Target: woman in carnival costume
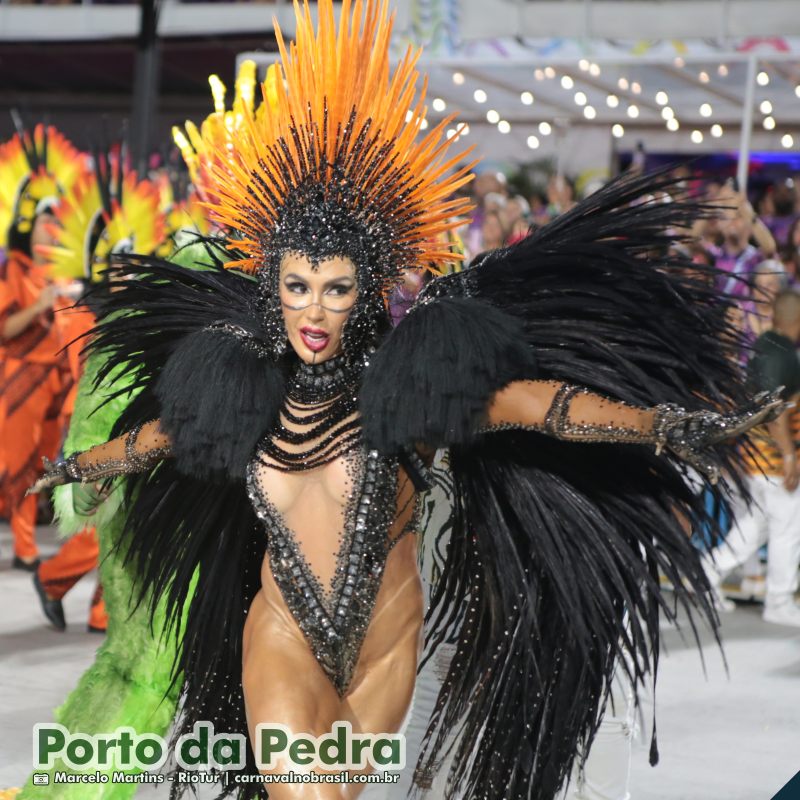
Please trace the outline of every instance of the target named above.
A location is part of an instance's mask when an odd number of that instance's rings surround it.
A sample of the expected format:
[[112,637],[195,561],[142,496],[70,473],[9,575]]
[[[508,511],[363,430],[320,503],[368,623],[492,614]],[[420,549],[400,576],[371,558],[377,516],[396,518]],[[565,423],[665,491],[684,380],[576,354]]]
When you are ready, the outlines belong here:
[[[172,688],[170,676],[175,651],[170,642],[159,640],[164,610],[159,608],[151,621],[145,607],[136,607],[133,590],[134,572],[115,549],[126,526],[121,487],[116,484],[104,487],[95,482],[58,487],[53,495],[60,534],[69,537],[57,554],[39,567],[37,587],[48,617],[58,627],[66,627],[60,602],[64,582],[56,579],[65,566],[79,564],[72,551],[86,538],[94,543],[93,559],[84,559],[83,573],[98,566],[107,616],[107,635],[93,663],[55,714],[55,721],[73,733],[111,733],[120,725],[164,735],[172,722],[177,704],[177,691]],[[129,251],[153,253],[166,237],[165,220],[159,209],[160,198],[157,186],[126,169],[120,153],[98,154],[94,171],[83,176],[57,206],[52,246],[40,249],[55,277],[85,280],[92,288],[88,304],[91,309],[110,289],[105,272],[117,252]],[[86,449],[107,440],[116,419],[133,398],[130,378],[118,367],[104,374],[105,357],[96,351],[86,360],[64,449],[66,453]],[[50,773],[49,785],[27,783],[19,798],[46,798],[50,800],[121,800],[134,796],[136,784],[104,783],[55,783],[55,772],[76,773],[59,759],[50,770],[36,770]]]
[[47,275],[45,266],[33,246],[48,241],[47,225],[60,196],[69,190],[86,168],[85,159],[55,128],[38,125],[32,132],[21,130],[0,148],[0,249],[7,252],[0,270],[0,490],[13,535],[14,567],[32,571],[38,566],[39,551],[34,536],[37,513],[37,498],[25,495],[26,488],[41,472],[41,456],[56,456],[69,412],[70,392],[74,384],[68,356],[63,349],[79,331],[74,329],[75,319],[53,314],[53,308],[71,304]]
[[[50,466],[41,486],[127,475],[125,553],[138,572],[140,592],[166,604],[168,621],[179,633],[177,666],[185,699],[176,733],[190,733],[199,721],[248,738],[246,765],[231,771],[222,793],[247,798],[267,796],[258,773],[297,770],[286,758],[259,767],[256,727],[280,723],[297,734],[327,735],[336,721],[349,722],[355,734],[396,732],[408,711],[419,663],[424,611],[415,542],[432,452],[447,447],[454,491],[454,525],[445,564],[425,618],[429,653],[456,627],[457,647],[423,742],[420,769],[435,769],[450,734],[458,734],[447,785],[447,798],[553,798],[591,743],[617,662],[640,687],[658,660],[658,609],[674,620],[673,605],[660,596],[659,569],[671,579],[681,605],[716,621],[702,565],[682,527],[686,516],[703,514],[686,474],[688,462],[703,471],[718,492],[739,475],[732,438],[780,410],[780,400],[761,396],[749,405],[729,352],[734,345],[725,321],[726,302],[669,252],[672,229],[686,229],[698,210],[688,202],[638,202],[669,184],[667,178],[621,178],[515,246],[491,252],[469,270],[433,279],[401,323],[390,331],[385,300],[403,269],[443,263],[453,257],[432,244],[468,210],[468,200],[448,198],[470,177],[448,153],[450,118],[423,136],[424,98],[415,96],[417,54],[410,50],[390,75],[388,49],[391,25],[385,2],[344,2],[337,31],[331,0],[320,0],[316,33],[307,4],[298,7],[296,40],[288,50],[279,32],[281,72],[263,88],[275,98],[245,117],[232,149],[216,154],[214,216],[226,228],[230,262],[197,272],[139,255],[112,269],[122,289],[105,299],[92,347],[106,355],[105,372],[121,368],[138,391],[115,425],[116,439]],[[270,783],[272,799],[358,797],[363,783]]]

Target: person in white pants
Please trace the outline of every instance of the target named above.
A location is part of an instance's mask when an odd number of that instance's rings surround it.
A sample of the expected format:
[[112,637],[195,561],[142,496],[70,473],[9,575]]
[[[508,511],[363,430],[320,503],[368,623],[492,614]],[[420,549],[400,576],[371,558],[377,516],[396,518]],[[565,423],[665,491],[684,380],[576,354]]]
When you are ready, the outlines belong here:
[[[800,609],[793,598],[798,586],[798,568],[800,564],[800,501],[798,455],[800,448],[800,412],[795,406],[786,410],[755,437],[757,451],[748,480],[753,502],[748,510],[742,501],[734,501],[733,516],[736,521],[725,542],[712,552],[706,562],[706,572],[713,586],[718,590],[725,575],[746,562],[763,544],[769,542],[764,620],[773,623],[800,627]],[[784,387],[784,398],[796,401],[800,393],[800,362],[796,348],[800,342],[800,293],[790,290],[779,293],[775,301],[772,330],[761,335],[756,342],[748,370],[755,389],[762,391]]]

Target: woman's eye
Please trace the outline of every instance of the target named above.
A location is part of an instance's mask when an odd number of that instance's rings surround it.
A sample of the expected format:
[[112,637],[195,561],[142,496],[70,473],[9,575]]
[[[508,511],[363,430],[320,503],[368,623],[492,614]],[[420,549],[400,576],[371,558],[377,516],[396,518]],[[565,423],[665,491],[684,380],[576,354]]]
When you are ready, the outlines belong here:
[[290,292],[300,294],[306,292],[306,286],[303,284],[298,282],[295,282],[287,284],[287,288]]
[[348,286],[340,285],[336,285],[330,288],[330,292],[335,295],[339,295],[339,296],[347,294],[351,288]]

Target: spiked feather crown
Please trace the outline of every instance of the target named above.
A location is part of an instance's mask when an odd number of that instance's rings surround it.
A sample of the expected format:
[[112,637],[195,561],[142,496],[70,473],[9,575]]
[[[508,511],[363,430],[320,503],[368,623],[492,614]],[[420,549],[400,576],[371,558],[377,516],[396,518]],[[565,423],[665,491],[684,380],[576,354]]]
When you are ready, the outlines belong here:
[[56,199],[70,190],[87,168],[83,155],[61,134],[54,128],[38,124],[32,134],[27,131],[18,132],[11,140],[0,147],[0,247],[5,248],[8,236],[12,228],[23,234],[31,234],[39,203],[50,198]]
[[261,87],[264,100],[255,111],[251,102],[233,103],[238,134],[233,142],[214,140],[212,125],[203,125],[204,148],[216,157],[205,161],[213,177],[215,197],[209,207],[214,217],[230,232],[229,248],[238,256],[226,266],[261,274],[274,272],[285,252],[301,252],[315,262],[332,256],[346,256],[356,264],[361,288],[369,295],[386,294],[404,268],[437,268],[452,261],[452,250],[442,245],[442,234],[454,229],[471,209],[468,199],[452,197],[470,178],[471,164],[457,168],[463,156],[446,155],[456,137],[444,137],[453,117],[444,120],[425,135],[425,85],[417,92],[419,52],[409,48],[394,72],[390,71],[389,50],[392,22],[386,0],[344,0],[337,31],[331,0],[319,0],[316,32],[307,0],[295,3],[296,39],[288,47],[276,23],[280,60]]

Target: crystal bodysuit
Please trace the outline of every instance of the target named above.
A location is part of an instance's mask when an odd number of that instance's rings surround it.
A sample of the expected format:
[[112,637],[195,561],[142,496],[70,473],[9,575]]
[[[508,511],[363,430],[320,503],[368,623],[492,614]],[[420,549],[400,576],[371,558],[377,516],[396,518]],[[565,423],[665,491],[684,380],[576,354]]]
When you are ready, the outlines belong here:
[[[348,367],[340,358],[318,365],[300,365],[289,385],[279,424],[261,443],[246,472],[249,497],[267,533],[269,568],[291,613],[319,663],[341,697],[347,692],[370,622],[389,553],[404,533],[415,529],[416,505],[408,478],[398,481],[398,461],[363,449],[357,412],[358,371]],[[313,470],[319,475],[333,476],[332,483],[345,491],[344,503],[329,504],[327,510],[341,505],[341,515],[319,519],[307,502],[295,501],[286,515],[278,509],[281,478],[274,473],[302,473],[306,486]],[[392,525],[402,519],[399,532]]]

